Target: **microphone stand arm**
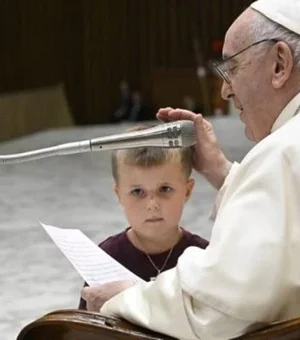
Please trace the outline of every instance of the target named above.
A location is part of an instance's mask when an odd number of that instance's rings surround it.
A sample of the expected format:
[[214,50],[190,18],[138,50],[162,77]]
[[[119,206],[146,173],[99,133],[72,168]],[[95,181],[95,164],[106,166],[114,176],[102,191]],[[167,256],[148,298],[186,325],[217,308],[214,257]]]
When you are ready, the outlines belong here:
[[0,164],[13,164],[18,163],[35,160],[48,157],[60,155],[66,155],[87,152],[91,152],[91,143],[90,139],[85,141],[67,143],[55,146],[25,152],[21,153],[6,155],[0,155]]

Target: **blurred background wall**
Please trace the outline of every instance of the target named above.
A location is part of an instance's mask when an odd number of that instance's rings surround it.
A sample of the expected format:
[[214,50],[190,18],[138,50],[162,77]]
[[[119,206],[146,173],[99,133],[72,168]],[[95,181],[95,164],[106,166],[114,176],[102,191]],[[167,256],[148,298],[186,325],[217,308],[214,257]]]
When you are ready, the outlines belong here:
[[[139,90],[145,101],[154,108],[168,105],[182,107],[185,96],[191,96],[208,115],[214,112],[214,105],[224,105],[220,100],[219,91],[220,83],[211,76],[204,81],[197,76],[197,68],[206,67],[211,60],[220,58],[224,34],[231,23],[252,1],[247,0],[51,0],[1,0],[0,5],[1,44],[0,61],[0,95],[59,85],[63,90],[73,124],[81,125],[111,122],[113,113],[120,105],[120,83],[123,79],[134,89]],[[22,123],[29,119],[23,116],[18,125],[18,131],[5,136],[12,136],[40,129],[36,123],[33,129],[22,128]],[[1,122],[17,119],[13,111],[0,111]],[[70,118],[64,118],[62,122],[70,122]],[[43,115],[49,120],[50,112]]]

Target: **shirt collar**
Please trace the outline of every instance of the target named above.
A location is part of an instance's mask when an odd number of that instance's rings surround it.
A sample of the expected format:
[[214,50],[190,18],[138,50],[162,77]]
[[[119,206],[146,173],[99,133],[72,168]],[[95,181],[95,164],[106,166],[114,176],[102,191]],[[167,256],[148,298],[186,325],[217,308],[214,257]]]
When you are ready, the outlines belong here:
[[286,106],[282,111],[275,121],[271,129],[271,133],[272,133],[281,127],[296,114],[298,113],[300,106],[300,93],[298,93]]

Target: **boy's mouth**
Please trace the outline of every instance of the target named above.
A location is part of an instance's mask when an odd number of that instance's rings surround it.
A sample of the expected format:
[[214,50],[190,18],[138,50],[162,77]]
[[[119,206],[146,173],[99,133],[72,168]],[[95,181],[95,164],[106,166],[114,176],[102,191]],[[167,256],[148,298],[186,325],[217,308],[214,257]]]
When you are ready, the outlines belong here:
[[152,218],[146,219],[146,223],[147,222],[153,223],[163,221],[163,218],[154,217]]

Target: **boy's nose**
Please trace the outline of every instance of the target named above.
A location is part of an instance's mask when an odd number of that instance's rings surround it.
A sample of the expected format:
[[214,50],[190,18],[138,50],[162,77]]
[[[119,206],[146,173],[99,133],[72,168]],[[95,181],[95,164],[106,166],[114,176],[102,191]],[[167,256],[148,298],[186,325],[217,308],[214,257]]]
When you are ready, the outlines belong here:
[[147,210],[152,210],[157,211],[159,208],[159,203],[156,199],[152,197],[152,198],[149,199],[147,208],[149,209]]

